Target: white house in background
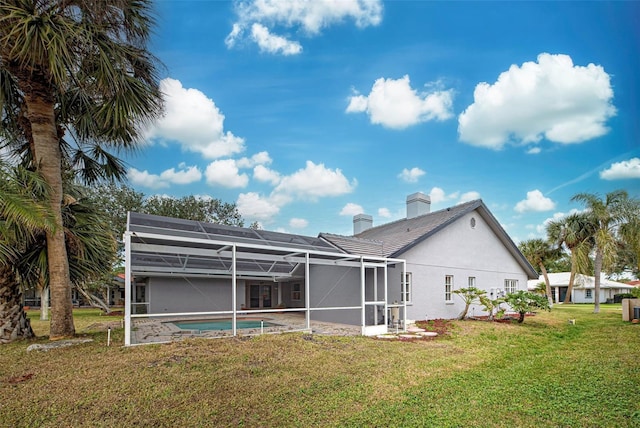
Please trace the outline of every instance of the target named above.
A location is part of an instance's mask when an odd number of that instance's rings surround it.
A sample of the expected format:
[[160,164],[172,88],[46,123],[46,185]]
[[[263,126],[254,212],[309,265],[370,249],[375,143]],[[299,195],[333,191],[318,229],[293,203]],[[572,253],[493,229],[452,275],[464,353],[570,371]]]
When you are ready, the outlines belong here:
[[[388,294],[402,304],[406,299],[407,320],[444,318],[449,319],[457,317],[464,308],[464,302],[452,291],[471,286],[486,290],[488,296],[495,298],[513,291],[527,289],[527,280],[539,277],[537,273],[524,257],[493,215],[481,200],[476,200],[430,213],[430,198],[421,192],[407,196],[407,218],[374,227],[370,215],[359,214],[354,217],[354,235],[349,237],[322,233],[321,237],[347,253],[372,255],[406,260],[405,282],[406,288],[404,295],[400,295],[400,290],[390,290]],[[480,314],[481,307],[471,307],[470,314]],[[401,276],[400,271],[391,275]]]
[[[575,303],[594,303],[595,299],[595,277],[581,274],[576,274],[570,302]],[[610,280],[606,278],[606,274],[602,273],[600,285],[600,302],[603,303],[613,299],[616,294],[630,293],[634,286]],[[570,272],[562,272],[560,273],[550,273],[548,274],[554,302],[563,302],[568,290]],[[539,275],[539,279],[530,280],[528,284],[528,288],[533,291],[540,282],[544,283],[544,277]]]

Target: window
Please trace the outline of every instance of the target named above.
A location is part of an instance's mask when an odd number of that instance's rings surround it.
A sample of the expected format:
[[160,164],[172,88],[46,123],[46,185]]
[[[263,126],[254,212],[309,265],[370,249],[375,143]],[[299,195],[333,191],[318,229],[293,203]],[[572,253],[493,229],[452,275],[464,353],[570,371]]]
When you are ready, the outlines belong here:
[[590,299],[592,298],[592,289],[586,289],[585,292],[585,298]]
[[453,278],[453,276],[451,275],[446,275],[445,278],[445,301],[450,302],[448,301],[452,301]]
[[518,280],[512,279],[505,279],[505,285],[504,289],[506,294],[512,293],[517,291],[518,287]]
[[476,278],[474,277],[468,277],[468,286],[469,288],[474,287],[476,287]]
[[301,284],[299,283],[297,283],[292,285],[292,292],[291,297],[292,301],[300,301],[301,299]]
[[404,281],[401,280],[401,302],[411,302],[412,294],[412,272],[405,272],[403,275]]

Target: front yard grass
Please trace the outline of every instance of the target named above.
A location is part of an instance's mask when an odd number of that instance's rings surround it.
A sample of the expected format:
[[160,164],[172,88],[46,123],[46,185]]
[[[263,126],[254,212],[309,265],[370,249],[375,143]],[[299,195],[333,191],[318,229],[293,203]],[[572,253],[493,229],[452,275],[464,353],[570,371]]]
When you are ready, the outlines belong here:
[[[433,341],[400,342],[358,337],[334,337],[299,334],[287,334],[212,340],[201,339],[161,345],[122,348],[123,332],[119,327],[111,332],[116,345],[106,346],[105,324],[120,318],[100,316],[97,311],[76,311],[76,331],[94,339],[93,343],[43,352],[26,352],[27,341],[0,346],[0,426],[354,426],[469,426],[482,427],[597,426],[640,427],[640,326],[622,322],[620,305],[602,305],[601,314],[593,315],[591,305],[556,305],[553,310],[528,317],[522,325],[473,321],[455,321],[450,335]],[[47,322],[33,321],[34,327],[39,335],[46,335]],[[576,325],[569,324],[568,319],[576,319]]]

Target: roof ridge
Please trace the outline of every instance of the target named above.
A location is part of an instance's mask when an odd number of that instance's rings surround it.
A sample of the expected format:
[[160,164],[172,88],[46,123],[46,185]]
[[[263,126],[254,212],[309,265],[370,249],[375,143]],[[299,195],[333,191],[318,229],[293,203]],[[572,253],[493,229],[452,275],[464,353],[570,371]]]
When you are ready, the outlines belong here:
[[[471,201],[470,201],[451,206],[410,218],[403,218],[399,219],[386,223],[369,228],[362,232],[361,233],[367,232],[384,227],[386,227],[403,222],[411,220],[424,218],[433,215],[439,214],[445,211],[450,211],[455,208],[459,208],[466,205],[470,206],[475,204],[482,203],[482,199],[476,199]],[[352,235],[355,237],[357,235]]]

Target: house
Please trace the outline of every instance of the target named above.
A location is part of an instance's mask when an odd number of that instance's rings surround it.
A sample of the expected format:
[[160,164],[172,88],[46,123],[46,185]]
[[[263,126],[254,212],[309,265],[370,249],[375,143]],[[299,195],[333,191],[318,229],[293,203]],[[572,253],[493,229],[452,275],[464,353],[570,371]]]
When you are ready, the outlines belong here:
[[[129,212],[125,243],[125,344],[172,340],[185,335],[238,335],[240,320],[249,324],[242,333],[320,330],[323,322],[354,326],[362,335],[384,334],[390,327],[403,328],[414,319],[455,318],[463,309],[464,303],[452,291],[473,285],[496,297],[515,290],[526,289],[527,279],[537,278],[537,274],[480,199],[431,213],[428,196],[418,193],[407,198],[407,218],[373,228],[371,216],[359,215],[354,218],[354,236],[343,236],[326,233],[313,237],[213,224]],[[209,323],[223,317],[229,326],[224,333]],[[197,318],[206,322],[186,326],[184,322]]]
[[[595,299],[595,277],[581,274],[576,274],[570,301],[573,303],[594,303]],[[605,273],[601,273],[600,290],[600,302],[604,303],[609,301],[613,302],[614,296],[618,294],[630,293],[634,286],[614,281],[607,279]],[[570,272],[563,272],[559,273],[549,273],[548,276],[554,302],[563,302],[567,293],[570,275]],[[534,280],[529,280],[528,287],[530,290],[535,289],[539,283],[545,283],[544,276],[539,276],[539,278]]]
[[[406,218],[379,226],[373,227],[371,216],[359,214],[354,217],[354,236],[348,237],[326,234],[319,235],[346,252],[369,254],[406,260],[405,280],[406,288],[404,295],[397,289],[388,291],[392,301],[407,303],[407,316],[409,320],[444,318],[449,319],[457,317],[464,308],[463,300],[454,294],[453,290],[472,286],[485,290],[488,296],[494,298],[518,290],[526,290],[528,280],[539,276],[482,201],[476,200],[430,213],[430,198],[420,192],[407,196]],[[481,308],[472,306],[471,313],[479,314]]]

